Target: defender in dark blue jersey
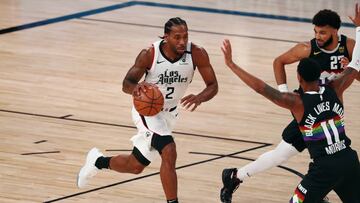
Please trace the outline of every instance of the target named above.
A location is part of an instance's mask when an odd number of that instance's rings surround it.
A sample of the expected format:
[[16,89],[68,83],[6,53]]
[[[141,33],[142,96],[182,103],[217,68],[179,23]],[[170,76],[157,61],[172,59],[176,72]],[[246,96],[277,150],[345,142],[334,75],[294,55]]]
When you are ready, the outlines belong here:
[[[359,159],[356,152],[350,146],[351,142],[345,133],[344,116],[344,110],[342,98],[343,92],[350,86],[354,79],[358,76],[360,68],[360,26],[356,29],[356,42],[351,62],[345,70],[336,78],[331,81],[328,85],[320,86],[318,80],[321,73],[321,67],[314,59],[308,58],[301,59],[297,69],[298,75],[298,80],[303,91],[304,92],[300,94],[296,92],[283,93],[271,87],[261,80],[248,73],[232,61],[231,45],[229,40],[225,40],[222,48],[227,66],[242,80],[250,87],[267,98],[274,103],[282,107],[290,110],[294,117],[301,132],[299,136],[303,141],[308,149],[313,162],[310,163],[308,172],[295,190],[294,194],[289,203],[319,203],[333,189],[344,203],[360,203],[360,166]],[[221,200],[224,202],[231,202],[231,196],[229,201],[228,195],[232,193],[240,181],[237,177],[236,169],[225,169],[223,172],[223,182],[224,186],[221,191]],[[360,25],[360,9],[357,9],[358,19],[354,19],[354,24],[358,26]]]
[[[351,59],[355,41],[343,35],[337,34],[341,24],[340,16],[334,11],[324,9],[318,12],[313,18],[315,37],[308,42],[299,43],[286,52],[275,59],[273,64],[275,76],[280,92],[288,92],[286,81],[285,65],[293,63],[309,57],[315,60],[320,64],[321,70],[321,75],[319,80],[319,84],[323,85],[336,78],[344,69]],[[298,124],[294,118],[284,130],[282,134],[282,141],[278,144],[276,148],[261,155],[254,161],[240,168],[237,168],[237,177],[242,181],[247,178],[281,164],[305,149],[306,145],[301,137],[301,133],[298,127]],[[357,79],[360,80],[360,74],[358,74]],[[354,19],[359,18],[357,13]]]

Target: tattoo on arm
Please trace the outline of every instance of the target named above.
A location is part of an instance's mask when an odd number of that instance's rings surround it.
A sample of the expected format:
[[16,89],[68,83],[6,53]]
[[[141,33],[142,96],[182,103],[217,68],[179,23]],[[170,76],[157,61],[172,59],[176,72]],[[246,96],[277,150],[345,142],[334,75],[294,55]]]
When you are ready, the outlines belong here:
[[274,103],[280,106],[291,110],[295,105],[296,103],[296,99],[295,95],[288,93],[282,93],[277,90],[266,84],[264,88],[263,95]]

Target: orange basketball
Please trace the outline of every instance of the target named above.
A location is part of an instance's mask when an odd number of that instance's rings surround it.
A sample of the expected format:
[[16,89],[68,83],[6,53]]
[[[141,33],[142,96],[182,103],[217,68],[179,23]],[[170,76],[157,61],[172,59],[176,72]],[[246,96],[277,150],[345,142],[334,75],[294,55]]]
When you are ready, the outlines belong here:
[[138,113],[144,116],[153,116],[160,112],[162,110],[164,103],[164,98],[159,88],[149,86],[151,87],[146,88],[146,92],[142,91],[140,91],[140,95],[138,96],[133,96],[133,100],[134,106]]

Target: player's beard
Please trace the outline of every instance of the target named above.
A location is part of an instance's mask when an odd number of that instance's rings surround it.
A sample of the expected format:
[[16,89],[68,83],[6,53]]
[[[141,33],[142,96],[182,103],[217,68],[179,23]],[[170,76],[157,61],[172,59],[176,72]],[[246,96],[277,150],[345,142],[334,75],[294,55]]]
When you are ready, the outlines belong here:
[[333,41],[333,36],[332,36],[321,46],[318,47],[323,48],[324,48],[330,45]]

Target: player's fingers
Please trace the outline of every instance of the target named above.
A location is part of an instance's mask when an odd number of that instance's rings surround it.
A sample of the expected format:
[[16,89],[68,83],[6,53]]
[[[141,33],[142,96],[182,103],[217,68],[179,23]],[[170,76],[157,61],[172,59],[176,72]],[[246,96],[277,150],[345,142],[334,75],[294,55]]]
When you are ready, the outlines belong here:
[[193,112],[199,105],[195,103],[194,107],[191,109],[191,112]]
[[181,104],[186,101],[189,96],[190,95],[183,97],[180,101]]
[[354,23],[355,23],[354,18],[353,20],[352,16],[348,16],[350,20]]
[[193,102],[189,102],[185,107],[186,110],[190,110],[188,109],[193,105],[197,105]]
[[147,89],[145,85],[143,84],[141,84],[138,88],[139,93],[141,92],[139,91],[146,92],[146,88]]
[[140,94],[139,88],[137,87],[135,87],[132,94],[134,96],[139,96]]
[[186,101],[190,98],[194,96],[195,95],[191,94],[186,96],[181,99],[181,103],[185,102]]
[[194,102],[194,98],[192,97],[190,98],[189,98],[182,103],[183,106],[185,107],[192,104]]

